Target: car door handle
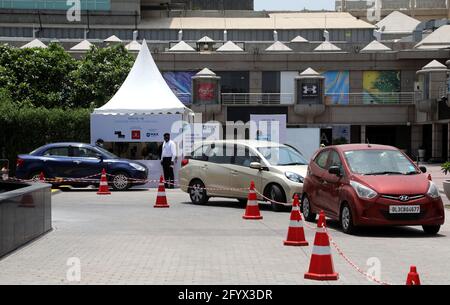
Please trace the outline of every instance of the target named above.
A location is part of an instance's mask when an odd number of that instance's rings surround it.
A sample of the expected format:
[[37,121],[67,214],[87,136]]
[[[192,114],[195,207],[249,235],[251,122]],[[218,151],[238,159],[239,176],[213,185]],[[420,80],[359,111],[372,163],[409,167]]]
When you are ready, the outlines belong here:
[[73,161],[73,163],[80,164],[82,162],[80,161]]
[[233,175],[237,175],[240,173],[238,171],[234,170],[232,170],[231,173]]

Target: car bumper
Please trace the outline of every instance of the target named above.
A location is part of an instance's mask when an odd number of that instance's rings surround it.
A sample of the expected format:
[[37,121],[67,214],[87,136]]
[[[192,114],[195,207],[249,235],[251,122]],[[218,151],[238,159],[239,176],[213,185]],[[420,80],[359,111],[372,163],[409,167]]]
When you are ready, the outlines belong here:
[[[442,198],[432,199],[426,196],[423,198],[405,203],[380,197],[376,201],[360,200],[359,204],[356,207],[356,216],[354,220],[356,225],[369,226],[387,225],[392,226],[423,225],[440,225],[444,224],[445,218],[445,213]],[[391,214],[388,207],[392,205],[405,206],[411,205],[420,206],[420,213],[410,214],[403,213],[401,214]]]
[[301,200],[303,192],[303,184],[299,183],[291,182],[290,181],[286,183],[285,190],[287,202],[286,205],[291,206],[293,201],[294,196],[297,195],[299,199],[300,200]]

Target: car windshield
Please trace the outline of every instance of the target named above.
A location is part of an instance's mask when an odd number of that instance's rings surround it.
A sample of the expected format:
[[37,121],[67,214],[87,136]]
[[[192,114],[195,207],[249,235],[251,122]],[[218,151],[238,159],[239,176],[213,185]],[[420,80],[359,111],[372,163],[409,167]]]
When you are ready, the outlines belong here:
[[103,154],[107,156],[108,159],[119,159],[119,157],[110,152],[103,148],[102,147],[96,146],[95,148],[102,152]]
[[414,165],[404,154],[399,151],[393,150],[357,150],[353,151],[346,151],[344,154],[351,171],[356,174],[367,175],[413,175],[419,173]]
[[278,147],[258,147],[257,149],[268,162],[273,166],[278,166],[299,165],[307,165],[308,163],[302,155],[298,151],[293,148],[286,146],[280,146]]

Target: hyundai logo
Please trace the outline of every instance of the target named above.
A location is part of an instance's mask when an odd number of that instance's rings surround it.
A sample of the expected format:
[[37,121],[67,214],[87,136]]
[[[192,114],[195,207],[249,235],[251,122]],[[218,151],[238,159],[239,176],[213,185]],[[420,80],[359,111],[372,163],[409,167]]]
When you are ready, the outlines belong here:
[[406,195],[401,195],[403,196],[399,196],[399,200],[403,202],[406,202],[410,200],[410,197]]

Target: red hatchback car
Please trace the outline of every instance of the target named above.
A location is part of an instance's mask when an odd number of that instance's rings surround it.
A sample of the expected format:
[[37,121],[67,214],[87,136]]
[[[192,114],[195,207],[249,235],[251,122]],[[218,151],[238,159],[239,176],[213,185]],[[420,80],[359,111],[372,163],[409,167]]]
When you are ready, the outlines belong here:
[[396,148],[388,146],[365,144],[350,144],[323,148],[316,152],[309,165],[303,188],[302,212],[307,221],[314,221],[318,212],[323,210],[327,217],[340,221],[343,231],[350,234],[354,231],[356,226],[410,226],[421,225],[426,234],[437,234],[445,220],[444,206],[437,187],[425,174],[426,168],[417,166],[402,152]]

